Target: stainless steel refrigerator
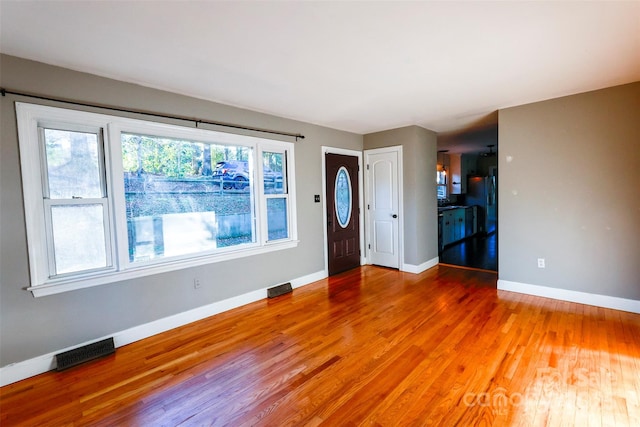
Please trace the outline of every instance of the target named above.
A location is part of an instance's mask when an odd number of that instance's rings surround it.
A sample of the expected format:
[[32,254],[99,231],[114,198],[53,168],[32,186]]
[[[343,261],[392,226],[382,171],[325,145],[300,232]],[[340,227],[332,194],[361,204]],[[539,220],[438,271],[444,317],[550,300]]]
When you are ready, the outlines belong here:
[[497,211],[496,188],[496,176],[469,176],[467,184],[466,205],[471,206],[477,206],[477,233],[489,234],[496,231],[496,217]]

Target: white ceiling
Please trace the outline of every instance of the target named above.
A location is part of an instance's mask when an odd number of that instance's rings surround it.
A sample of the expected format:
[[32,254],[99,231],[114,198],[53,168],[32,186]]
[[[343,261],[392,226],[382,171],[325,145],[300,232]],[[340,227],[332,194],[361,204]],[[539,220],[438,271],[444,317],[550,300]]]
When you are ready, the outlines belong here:
[[196,97],[362,134],[414,124],[439,132],[448,132],[495,118],[497,109],[640,80],[640,2],[418,2],[239,1],[229,2],[199,1],[0,1],[0,52]]

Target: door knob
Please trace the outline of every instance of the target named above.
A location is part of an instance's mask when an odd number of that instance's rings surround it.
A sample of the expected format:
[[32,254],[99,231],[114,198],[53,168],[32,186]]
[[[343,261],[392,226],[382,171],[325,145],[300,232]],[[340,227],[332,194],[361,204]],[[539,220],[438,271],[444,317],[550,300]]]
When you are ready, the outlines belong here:
[[392,214],[392,218],[396,218],[399,216],[396,214]]

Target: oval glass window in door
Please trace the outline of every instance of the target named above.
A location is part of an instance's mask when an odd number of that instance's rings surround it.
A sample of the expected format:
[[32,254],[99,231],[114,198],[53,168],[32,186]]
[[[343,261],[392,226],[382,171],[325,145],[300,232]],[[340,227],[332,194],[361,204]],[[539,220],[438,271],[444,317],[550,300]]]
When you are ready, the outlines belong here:
[[338,169],[335,182],[334,199],[336,214],[339,225],[343,228],[347,227],[351,219],[352,193],[351,183],[349,174],[346,168],[343,166]]

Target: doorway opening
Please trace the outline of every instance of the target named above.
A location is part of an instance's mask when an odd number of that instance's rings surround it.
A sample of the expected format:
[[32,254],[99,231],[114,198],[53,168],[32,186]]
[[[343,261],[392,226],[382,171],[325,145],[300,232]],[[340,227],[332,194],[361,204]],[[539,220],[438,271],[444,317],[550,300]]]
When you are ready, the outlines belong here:
[[438,166],[436,171],[438,180],[438,207],[439,263],[498,272],[498,208],[498,154],[497,149],[498,131],[497,124],[483,129],[447,135],[438,135]]

